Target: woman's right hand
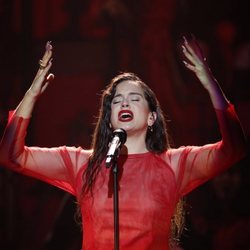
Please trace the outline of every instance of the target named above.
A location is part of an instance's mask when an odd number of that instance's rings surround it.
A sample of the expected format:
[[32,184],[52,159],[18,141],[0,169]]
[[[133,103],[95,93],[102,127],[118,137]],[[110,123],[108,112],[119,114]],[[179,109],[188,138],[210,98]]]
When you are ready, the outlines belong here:
[[45,90],[50,82],[50,81],[54,79],[54,75],[48,73],[52,65],[52,48],[51,42],[46,42],[45,52],[42,58],[39,62],[39,66],[40,66],[36,75],[28,91],[28,93],[29,95],[34,97],[35,98],[39,97]]

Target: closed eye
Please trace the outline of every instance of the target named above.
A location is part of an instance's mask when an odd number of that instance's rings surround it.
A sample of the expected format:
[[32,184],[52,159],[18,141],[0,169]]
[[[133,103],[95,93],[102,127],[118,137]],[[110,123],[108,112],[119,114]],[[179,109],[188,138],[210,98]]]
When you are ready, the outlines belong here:
[[118,96],[120,97],[115,97],[112,102],[113,104],[117,104],[121,102],[122,101],[122,97]]
[[[143,98],[142,94],[136,92],[133,92],[129,93],[128,101],[134,102],[138,102]],[[124,102],[122,101],[126,98],[120,94],[119,94],[115,96],[112,101],[112,104],[118,104],[122,102]]]
[[141,95],[140,95],[136,93],[132,93],[129,98],[130,98],[130,101],[137,102],[141,100]]

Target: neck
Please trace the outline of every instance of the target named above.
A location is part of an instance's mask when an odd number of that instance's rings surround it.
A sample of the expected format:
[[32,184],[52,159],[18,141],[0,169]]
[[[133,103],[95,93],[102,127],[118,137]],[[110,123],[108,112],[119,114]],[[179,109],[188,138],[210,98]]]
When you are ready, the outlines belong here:
[[130,135],[128,134],[126,143],[122,149],[121,153],[124,154],[130,154],[143,153],[148,152],[147,148],[146,147],[145,139],[146,135],[145,134],[137,135],[139,134]]

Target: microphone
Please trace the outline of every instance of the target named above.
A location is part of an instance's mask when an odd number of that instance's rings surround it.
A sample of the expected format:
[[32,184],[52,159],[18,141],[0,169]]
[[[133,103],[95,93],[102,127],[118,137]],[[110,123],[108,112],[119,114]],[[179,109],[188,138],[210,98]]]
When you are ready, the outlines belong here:
[[109,148],[106,159],[106,166],[108,169],[111,165],[112,161],[117,155],[117,150],[121,148],[124,143],[126,142],[127,136],[126,132],[125,130],[120,128],[113,131],[113,135],[112,140],[109,145]]

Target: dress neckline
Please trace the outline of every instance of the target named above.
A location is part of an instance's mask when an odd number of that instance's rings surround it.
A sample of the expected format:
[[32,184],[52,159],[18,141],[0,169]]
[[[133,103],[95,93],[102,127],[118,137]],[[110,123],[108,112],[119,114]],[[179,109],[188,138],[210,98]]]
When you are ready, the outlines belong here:
[[153,153],[149,151],[147,152],[141,153],[127,154],[121,154],[119,157],[130,159],[135,158],[143,158],[153,154]]

